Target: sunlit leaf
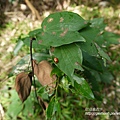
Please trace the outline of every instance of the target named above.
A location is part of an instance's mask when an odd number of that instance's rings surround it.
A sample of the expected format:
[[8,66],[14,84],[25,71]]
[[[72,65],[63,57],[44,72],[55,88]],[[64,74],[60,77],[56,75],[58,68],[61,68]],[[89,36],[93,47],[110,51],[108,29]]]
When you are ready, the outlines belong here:
[[62,80],[61,78],[61,82],[60,86],[67,92],[69,92],[69,88],[70,84],[68,81],[68,80],[67,76],[63,76]]
[[13,53],[15,54],[13,55],[17,55],[19,51],[22,47],[24,44],[25,43],[21,40],[20,39],[17,43],[17,44],[14,49]]
[[79,34],[78,30],[80,30],[88,25],[86,21],[81,17],[78,14],[70,12],[57,12],[59,13],[54,13],[50,15],[46,18],[45,19],[42,24],[42,32],[36,35],[37,41],[38,39],[38,44],[48,46],[48,47],[51,46],[55,47],[60,46],[65,44],[69,44],[75,42],[85,42],[85,40],[82,36],[82,35]]
[[[75,44],[69,44],[71,45],[66,45],[59,47],[55,48],[54,54],[56,58],[57,57],[59,60],[59,61],[56,65],[58,68],[71,78],[71,77],[73,73],[75,68],[80,68],[78,69],[83,70],[81,66],[82,65],[82,61],[83,59],[81,49]],[[71,80],[73,83],[72,79]]]
[[63,11],[64,12],[59,12],[51,14],[47,17],[46,17],[42,23],[42,27],[44,30],[45,31],[49,31],[54,32],[54,30],[61,31],[61,28],[68,28],[70,32],[71,31],[77,31],[87,26],[87,21],[85,21],[82,17],[75,13],[71,12]]

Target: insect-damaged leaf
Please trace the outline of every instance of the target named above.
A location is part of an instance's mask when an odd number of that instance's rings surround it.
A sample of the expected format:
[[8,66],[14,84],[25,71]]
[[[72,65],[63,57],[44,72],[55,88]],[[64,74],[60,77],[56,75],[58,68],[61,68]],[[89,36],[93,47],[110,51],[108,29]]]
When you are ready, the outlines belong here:
[[37,34],[36,35],[38,43],[38,44],[43,45],[48,47],[50,46],[57,47],[65,44],[69,44],[75,42],[84,42],[86,41],[83,36],[79,34],[78,30],[80,30],[87,26],[88,26],[87,21],[85,21],[82,17],[75,13],[69,12],[63,11],[65,12],[62,12],[54,13],[50,15],[46,18],[44,20],[42,23],[42,29],[41,33]]
[[23,103],[25,100],[26,100],[30,93],[31,89],[32,80],[32,76],[30,72],[29,74],[23,72],[19,74],[18,74],[15,81],[15,88],[19,96],[19,97]]

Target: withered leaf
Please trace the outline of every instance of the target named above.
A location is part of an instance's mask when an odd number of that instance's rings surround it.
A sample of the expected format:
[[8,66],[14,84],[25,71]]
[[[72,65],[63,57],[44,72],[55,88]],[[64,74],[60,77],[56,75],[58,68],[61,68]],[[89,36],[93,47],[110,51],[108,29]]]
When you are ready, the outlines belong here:
[[19,96],[19,97],[23,103],[25,100],[26,100],[30,93],[31,89],[32,80],[32,76],[31,73],[28,74],[24,72],[21,73],[16,76],[15,84],[15,88]]
[[48,86],[50,90],[54,88],[55,88],[56,84],[55,85],[56,75],[52,75],[51,77],[51,72],[53,68],[52,67],[50,63],[47,61],[45,60],[41,61],[38,65],[35,60],[33,60],[34,72],[34,73],[38,79],[41,84],[41,85],[46,86]]

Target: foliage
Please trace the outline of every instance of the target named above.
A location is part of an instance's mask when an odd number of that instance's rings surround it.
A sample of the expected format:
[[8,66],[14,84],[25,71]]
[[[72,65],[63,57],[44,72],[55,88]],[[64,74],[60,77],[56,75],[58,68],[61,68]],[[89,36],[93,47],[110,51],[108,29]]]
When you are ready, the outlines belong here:
[[[110,83],[113,78],[112,74],[107,70],[108,65],[107,62],[112,60],[109,57],[105,52],[107,47],[112,43],[113,43],[112,39],[118,38],[118,36],[104,30],[105,26],[102,18],[96,18],[92,20],[88,21],[85,20],[77,14],[70,12],[57,12],[59,13],[54,13],[45,18],[41,26],[42,28],[29,32],[28,36],[19,40],[14,50],[15,55],[17,55],[22,46],[25,45],[30,46],[30,42],[31,38],[37,39],[33,43],[33,47],[34,51],[33,58],[39,62],[43,60],[47,60],[52,64],[53,68],[52,74],[56,74],[57,78],[55,90],[53,95],[49,95],[44,86],[39,85],[37,81],[37,93],[41,98],[49,103],[46,112],[46,118],[49,119],[53,118],[54,119],[58,118],[62,119],[66,118],[67,119],[71,119],[69,116],[69,110],[65,110],[63,106],[67,107],[69,103],[64,104],[59,102],[63,100],[61,97],[62,94],[67,95],[67,93],[71,93],[73,95],[78,97],[75,102],[77,104],[79,100],[77,99],[84,97],[91,100],[100,99],[102,98],[96,95],[96,91],[98,92],[100,91],[99,84],[101,82]],[[24,56],[19,63],[13,68],[12,74],[17,73],[23,71],[29,71],[29,55]],[[41,110],[35,100],[31,101],[34,97],[31,91],[30,97],[23,103],[26,107],[29,104],[33,107],[32,105],[36,103],[36,110],[37,110],[36,114],[39,114],[40,110]],[[20,106],[17,110],[18,112],[11,113],[11,111],[7,112],[12,116],[17,117],[22,109],[22,114],[26,114],[26,110],[30,110]],[[54,58],[58,58],[58,62],[54,62]],[[9,109],[12,109],[13,106],[12,103]],[[118,42],[114,40],[114,44],[117,44]],[[36,113],[33,111],[32,116]],[[14,103],[17,104],[19,103]]]

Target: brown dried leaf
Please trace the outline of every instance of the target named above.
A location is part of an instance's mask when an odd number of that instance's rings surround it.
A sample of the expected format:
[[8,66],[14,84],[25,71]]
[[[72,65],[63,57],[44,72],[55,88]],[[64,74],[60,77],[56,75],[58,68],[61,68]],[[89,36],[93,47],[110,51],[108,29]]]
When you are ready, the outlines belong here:
[[41,61],[38,65],[35,60],[33,60],[34,72],[34,73],[37,77],[39,81],[41,84],[41,85],[46,86],[47,86],[51,89],[56,87],[55,86],[56,75],[51,76],[51,72],[53,68],[52,67],[50,63],[47,61],[45,60]]
[[19,74],[16,76],[15,84],[15,88],[19,96],[19,97],[23,103],[25,100],[26,100],[30,93],[31,89],[32,80],[32,76],[30,72],[29,74],[23,72]]

